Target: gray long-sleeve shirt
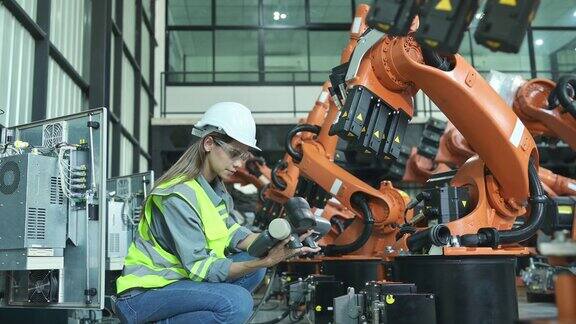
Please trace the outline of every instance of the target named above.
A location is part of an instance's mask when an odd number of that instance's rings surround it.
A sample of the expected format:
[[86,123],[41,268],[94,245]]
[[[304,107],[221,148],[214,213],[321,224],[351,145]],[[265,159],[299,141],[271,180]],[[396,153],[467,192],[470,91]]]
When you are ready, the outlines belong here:
[[[154,217],[151,228],[151,232],[163,249],[177,256],[185,268],[190,271],[197,262],[207,262],[210,257],[214,257],[210,250],[206,249],[206,238],[202,228],[202,222],[199,215],[187,202],[177,195],[170,195],[163,198],[163,217]],[[234,204],[231,197],[218,177],[211,185],[201,174],[196,179],[214,205],[218,206],[224,203],[229,214],[232,210]],[[232,260],[227,258],[219,258],[210,264],[206,276],[202,280],[210,282],[225,282],[227,277]],[[233,235],[226,252],[230,253],[239,252],[237,245],[253,232],[241,226]],[[226,225],[229,229],[236,221],[229,215],[226,219]],[[203,269],[204,264],[198,266]]]

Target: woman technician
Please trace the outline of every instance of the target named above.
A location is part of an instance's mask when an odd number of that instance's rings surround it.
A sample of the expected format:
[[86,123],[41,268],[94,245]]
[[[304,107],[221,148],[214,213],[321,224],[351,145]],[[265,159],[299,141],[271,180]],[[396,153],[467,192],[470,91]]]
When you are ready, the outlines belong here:
[[122,275],[117,281],[118,299],[115,306],[122,321],[128,323],[158,322],[163,323],[243,323],[251,315],[253,304],[251,293],[264,277],[265,269],[297,254],[313,251],[308,248],[293,250],[286,247],[287,240],[273,248],[265,258],[253,259],[245,252],[258,235],[235,223],[228,213],[232,208],[232,201],[223,184],[221,179],[231,176],[249,155],[248,149],[257,149],[255,135],[255,123],[249,110],[241,104],[230,102],[222,102],[210,107],[194,127],[192,134],[199,138],[159,180],[145,203],[144,215],[139,224],[137,233],[126,258]]

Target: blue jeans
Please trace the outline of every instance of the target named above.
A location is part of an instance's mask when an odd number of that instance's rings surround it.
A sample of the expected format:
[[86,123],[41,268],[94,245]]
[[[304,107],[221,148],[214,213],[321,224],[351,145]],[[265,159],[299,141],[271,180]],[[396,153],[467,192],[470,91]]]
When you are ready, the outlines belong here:
[[[232,281],[220,283],[198,282],[184,279],[158,289],[151,289],[137,295],[126,297],[120,297],[117,301],[115,306],[119,317],[123,323],[144,323],[148,322],[171,323],[244,323],[252,313],[253,303],[251,292],[257,287],[264,277],[266,270],[263,268]],[[230,257],[235,262],[239,262],[254,259],[243,251]]]

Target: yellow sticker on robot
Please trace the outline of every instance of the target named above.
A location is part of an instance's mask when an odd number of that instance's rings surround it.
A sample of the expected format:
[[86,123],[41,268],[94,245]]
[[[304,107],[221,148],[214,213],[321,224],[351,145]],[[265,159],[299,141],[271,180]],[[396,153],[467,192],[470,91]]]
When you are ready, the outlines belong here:
[[571,206],[565,205],[560,205],[562,206],[558,206],[558,213],[561,214],[572,214],[573,212],[573,210]]
[[513,6],[517,6],[517,0],[500,0],[500,2],[499,3],[503,5]]
[[385,300],[387,304],[393,304],[395,301],[394,296],[392,295],[386,295]]
[[322,306],[321,305],[317,305],[315,308],[316,313],[317,312],[321,312],[322,310]]
[[440,0],[436,6],[435,8],[436,10],[447,11],[452,11],[452,6],[450,0]]

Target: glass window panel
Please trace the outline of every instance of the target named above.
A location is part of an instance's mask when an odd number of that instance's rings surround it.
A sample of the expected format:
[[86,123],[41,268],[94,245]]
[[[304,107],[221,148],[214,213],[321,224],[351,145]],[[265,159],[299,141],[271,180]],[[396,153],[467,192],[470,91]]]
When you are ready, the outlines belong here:
[[[518,54],[511,53],[493,52],[484,46],[477,44],[474,40],[472,47],[474,59],[474,67],[480,72],[486,72],[490,70],[522,72],[530,72],[530,62],[527,42],[527,38],[526,36]],[[473,35],[475,29],[470,31]]]
[[258,25],[259,21],[259,17],[258,0],[216,0],[216,25]]
[[[215,73],[215,81],[258,81],[258,31],[249,31],[221,30],[216,32],[215,37],[215,71],[224,73]],[[247,72],[256,72],[254,73],[245,73]]]
[[16,0],[16,1],[28,15],[31,19],[35,21],[37,17],[36,13],[37,5],[37,0]]
[[[115,22],[117,21],[116,12],[116,0],[111,0],[111,16],[113,21]],[[109,170],[110,172],[110,168],[109,166]]]
[[372,3],[375,1],[373,0],[354,0],[354,4],[356,8],[359,4],[363,4],[372,5]]
[[151,0],[143,0],[142,3],[143,11],[149,19],[150,21],[152,17],[151,12]]
[[168,0],[168,25],[211,25],[212,23],[211,16],[212,18],[212,0],[196,0],[192,1],[188,0]]
[[148,161],[145,157],[141,155],[140,157],[139,168],[139,172],[145,172],[149,171],[148,162]]
[[543,75],[547,72],[555,81],[562,75],[576,72],[576,33],[573,31],[533,31],[536,68],[538,75]]
[[133,56],[135,55],[135,48],[136,36],[135,38],[136,30],[136,10],[135,1],[126,0],[128,1],[123,1],[123,11],[122,32],[123,38],[126,44]]
[[113,161],[117,161],[119,157],[113,157],[113,148],[114,146],[112,145],[113,141],[114,127],[116,127],[116,125],[112,122],[111,122],[109,118],[108,125],[108,132],[107,159],[107,176],[109,179],[112,175],[112,169]]
[[0,5],[0,63],[0,103],[0,107],[4,112],[0,117],[0,124],[8,127],[24,123],[29,122],[31,118],[32,105],[34,68],[35,62],[35,40],[16,19],[4,6]]
[[135,74],[132,65],[125,55],[123,55],[122,64],[122,74],[121,97],[121,113],[120,120],[122,124],[127,130],[130,134],[134,134],[134,116],[135,104],[134,95],[135,97],[134,80]]
[[265,81],[308,81],[308,48],[307,30],[267,30],[265,33],[264,43],[265,49],[264,59]]
[[133,173],[133,155],[134,147],[130,141],[126,137],[122,136],[121,142],[120,159],[120,176],[129,175]]
[[351,22],[352,15],[351,0],[310,0],[310,23],[347,23]]
[[305,25],[306,22],[305,17],[305,0],[263,0],[263,19],[265,25]]
[[472,64],[472,58],[471,60],[472,55],[471,50],[471,42],[474,43],[473,35],[468,31],[465,34],[459,49],[458,53],[464,57],[468,63]]
[[143,22],[141,25],[142,30],[141,43],[141,72],[145,81],[149,84],[150,72],[150,54],[151,50],[150,45],[150,34],[146,26]]
[[139,139],[141,147],[147,152],[149,151],[148,144],[149,146],[149,139],[148,137],[150,117],[149,115],[150,107],[150,102],[148,92],[142,87],[140,95],[141,97],[141,101],[139,127],[140,127],[139,132],[140,137]]
[[541,1],[535,18],[531,26],[576,26],[576,2],[573,0],[548,0],[544,1]]
[[314,72],[311,76],[311,81],[316,82],[323,82],[328,79],[329,71],[340,64],[340,59],[341,53],[348,43],[348,31],[309,31],[310,43],[310,70]]
[[90,29],[88,23],[90,20],[85,18],[89,11],[90,3],[85,1],[75,1],[55,0],[51,2],[50,19],[51,24],[49,38],[54,45],[79,74],[85,76],[88,69],[84,69],[84,60],[89,50],[83,40],[88,39],[87,34]]
[[167,80],[170,82],[212,82],[213,58],[212,32],[208,31],[171,31],[169,35],[169,59],[168,76]]

